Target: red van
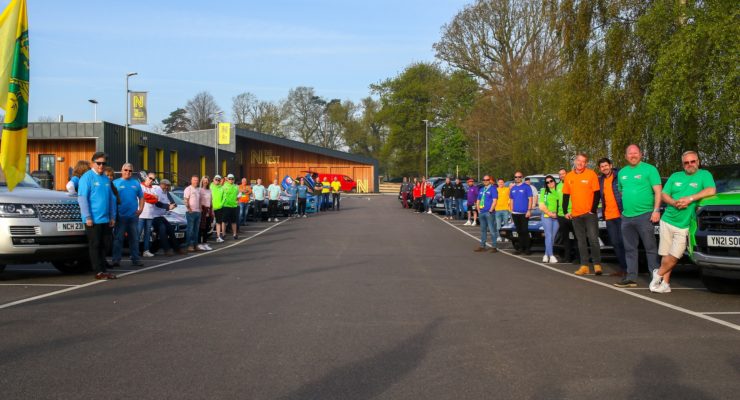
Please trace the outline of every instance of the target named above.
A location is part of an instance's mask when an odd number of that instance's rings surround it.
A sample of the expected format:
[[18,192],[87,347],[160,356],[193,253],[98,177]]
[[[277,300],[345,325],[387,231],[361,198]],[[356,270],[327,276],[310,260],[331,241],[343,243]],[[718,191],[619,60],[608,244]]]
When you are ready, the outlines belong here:
[[356,192],[356,188],[357,184],[352,178],[346,175],[340,174],[334,174],[320,173],[313,171],[301,171],[310,174],[314,181],[320,181],[323,183],[325,178],[329,183],[333,182],[335,177],[341,182],[341,190],[344,192]]

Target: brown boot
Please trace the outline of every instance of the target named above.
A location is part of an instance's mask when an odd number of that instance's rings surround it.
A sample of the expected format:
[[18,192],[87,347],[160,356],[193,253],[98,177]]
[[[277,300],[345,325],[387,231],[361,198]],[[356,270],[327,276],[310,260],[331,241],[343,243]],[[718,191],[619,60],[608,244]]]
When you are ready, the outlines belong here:
[[486,249],[483,247],[479,247],[475,249],[474,252],[484,252]]

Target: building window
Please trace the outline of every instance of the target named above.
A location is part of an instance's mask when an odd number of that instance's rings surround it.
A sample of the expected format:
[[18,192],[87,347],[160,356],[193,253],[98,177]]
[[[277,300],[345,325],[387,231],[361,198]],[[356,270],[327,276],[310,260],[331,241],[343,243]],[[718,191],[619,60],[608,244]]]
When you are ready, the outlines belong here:
[[164,173],[164,151],[161,149],[156,149],[155,152],[155,172],[158,176],[160,180],[165,178]]
[[50,172],[53,176],[55,173],[55,164],[56,158],[54,154],[39,154],[39,166],[38,170],[44,170]]
[[171,179],[173,186],[177,186],[178,184],[178,155],[177,151],[171,151],[170,154],[170,165]]
[[149,168],[148,163],[148,147],[146,146],[139,146],[139,165],[140,171],[148,171]]
[[206,158],[205,156],[201,156],[200,159],[200,175],[202,176],[206,175]]

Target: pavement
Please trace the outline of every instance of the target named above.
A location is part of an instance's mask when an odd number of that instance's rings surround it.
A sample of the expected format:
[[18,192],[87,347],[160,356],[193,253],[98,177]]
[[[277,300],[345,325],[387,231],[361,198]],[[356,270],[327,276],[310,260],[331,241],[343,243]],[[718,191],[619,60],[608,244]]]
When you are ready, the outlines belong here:
[[612,288],[613,277],[574,277],[572,264],[542,265],[538,255],[519,257],[504,253],[475,253],[477,229],[401,209],[393,196],[357,196],[345,197],[342,210],[304,219],[255,224],[237,241],[228,241],[211,253],[146,260],[144,269],[130,269],[115,281],[93,281],[91,275],[63,276],[42,265],[13,267],[0,276],[0,386],[3,399],[175,398],[180,399],[330,399],[667,398],[717,399],[737,397],[740,385],[740,295],[716,295],[701,289],[691,268],[674,277],[674,292],[665,296],[648,293],[644,276],[637,291]]

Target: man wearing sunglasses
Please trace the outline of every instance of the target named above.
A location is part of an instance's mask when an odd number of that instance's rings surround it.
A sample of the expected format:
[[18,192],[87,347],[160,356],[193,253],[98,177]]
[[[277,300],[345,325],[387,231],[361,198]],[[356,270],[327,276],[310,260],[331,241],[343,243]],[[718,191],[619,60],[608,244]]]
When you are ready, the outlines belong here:
[[91,170],[85,173],[80,179],[78,190],[78,199],[82,221],[85,225],[85,230],[89,246],[89,255],[92,267],[96,272],[95,279],[116,279],[115,275],[107,272],[106,245],[109,241],[112,229],[115,225],[115,219],[117,210],[115,197],[112,192],[110,179],[103,173],[107,162],[107,154],[97,151],[92,158]]
[[530,186],[523,182],[523,175],[519,170],[514,174],[515,183],[510,189],[510,200],[509,207],[516,230],[518,238],[518,242],[515,249],[515,254],[522,254],[531,255],[531,243],[528,228],[528,221],[531,215],[531,210],[533,207],[533,194]]
[[498,196],[497,189],[492,183],[490,176],[486,175],[483,180],[484,186],[480,191],[478,201],[479,218],[481,230],[480,246],[473,251],[478,252],[482,252],[486,250],[487,240],[487,232],[490,231],[492,243],[490,253],[497,253],[497,233],[495,221],[495,207]]
[[661,267],[652,271],[652,278],[649,288],[652,292],[661,293],[670,293],[671,289],[669,284],[671,271],[683,255],[687,247],[687,243],[691,221],[696,215],[695,210],[697,202],[706,197],[713,196],[716,192],[715,183],[713,177],[709,171],[701,169],[698,154],[694,151],[686,151],[682,156],[683,171],[677,172],[671,175],[662,191],[662,201],[667,205],[660,221],[660,241],[658,253],[662,256]]
[[122,166],[121,173],[122,177],[113,181],[113,185],[118,192],[120,200],[117,217],[116,227],[114,230],[114,238],[112,256],[112,265],[118,266],[122,257],[122,249],[125,234],[128,237],[129,249],[131,260],[133,266],[139,266],[143,265],[140,259],[138,222],[144,206],[144,195],[140,184],[137,179],[132,178],[133,164],[127,163]]

